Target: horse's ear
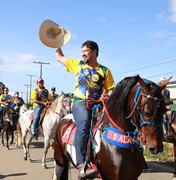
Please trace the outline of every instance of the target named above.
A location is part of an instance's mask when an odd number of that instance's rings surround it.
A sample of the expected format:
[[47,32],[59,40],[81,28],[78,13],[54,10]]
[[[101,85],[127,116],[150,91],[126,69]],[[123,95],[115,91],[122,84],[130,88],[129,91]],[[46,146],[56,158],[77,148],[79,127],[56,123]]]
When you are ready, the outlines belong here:
[[157,84],[162,90],[166,88],[166,86],[169,84],[169,80],[163,80],[157,83]]
[[169,83],[169,82],[172,77],[172,75],[170,78],[162,80],[156,84],[162,89],[162,90],[166,88],[166,87]]
[[141,77],[139,77],[139,81],[141,89],[143,89],[143,91],[146,91],[147,87],[146,83],[144,81]]

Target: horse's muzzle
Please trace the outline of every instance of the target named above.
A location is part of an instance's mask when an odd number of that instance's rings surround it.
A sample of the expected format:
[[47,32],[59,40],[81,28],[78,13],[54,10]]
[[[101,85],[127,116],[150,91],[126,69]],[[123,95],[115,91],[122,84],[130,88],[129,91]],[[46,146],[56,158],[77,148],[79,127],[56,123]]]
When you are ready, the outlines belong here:
[[163,145],[160,145],[162,146],[155,148],[157,147],[151,147],[149,148],[149,152],[152,154],[157,154],[163,152]]

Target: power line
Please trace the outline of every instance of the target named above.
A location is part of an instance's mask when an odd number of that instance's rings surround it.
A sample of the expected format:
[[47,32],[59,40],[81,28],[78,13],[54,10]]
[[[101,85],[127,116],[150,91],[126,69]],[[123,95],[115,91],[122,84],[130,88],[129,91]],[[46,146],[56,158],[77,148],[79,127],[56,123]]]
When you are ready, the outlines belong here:
[[40,64],[40,78],[42,78],[42,68],[43,64],[49,65],[51,63],[47,63],[40,61],[37,62],[35,61],[32,62],[35,63]]

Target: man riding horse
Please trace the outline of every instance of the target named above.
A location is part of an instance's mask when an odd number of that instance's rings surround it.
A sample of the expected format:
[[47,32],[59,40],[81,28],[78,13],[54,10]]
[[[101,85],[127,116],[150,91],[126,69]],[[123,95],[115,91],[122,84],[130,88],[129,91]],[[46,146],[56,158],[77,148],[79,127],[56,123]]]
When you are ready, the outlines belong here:
[[44,86],[44,80],[41,78],[40,77],[37,81],[37,85],[38,87],[34,90],[32,91],[31,100],[33,101],[33,105],[34,119],[33,119],[31,131],[34,136],[36,132],[37,131],[38,123],[40,118],[40,114],[41,114],[43,109],[49,105],[51,104],[50,99],[50,95],[48,91]]
[[93,174],[97,173],[97,169],[87,169],[87,171],[84,170],[86,157],[87,145],[89,134],[89,129],[91,125],[92,111],[86,108],[86,103],[88,99],[92,99],[96,100],[103,97],[111,94],[113,89],[115,85],[112,75],[110,71],[107,67],[100,65],[97,61],[98,53],[99,49],[97,43],[92,41],[87,41],[82,44],[82,54],[83,60],[72,60],[74,59],[64,57],[64,56],[60,48],[56,48],[56,54],[57,60],[65,66],[66,66],[68,72],[70,72],[76,75],[76,85],[74,93],[72,111],[75,121],[77,127],[75,139],[76,149],[77,166],[79,171],[79,177],[84,178]]

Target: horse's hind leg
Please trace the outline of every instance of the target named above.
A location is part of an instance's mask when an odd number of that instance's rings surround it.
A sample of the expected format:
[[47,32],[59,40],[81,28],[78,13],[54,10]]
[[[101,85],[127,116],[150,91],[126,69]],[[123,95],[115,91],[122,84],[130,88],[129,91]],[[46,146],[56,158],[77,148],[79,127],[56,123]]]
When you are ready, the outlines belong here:
[[27,158],[27,148],[26,141],[27,131],[23,131],[22,134],[22,142],[24,154],[24,159],[26,162]]
[[47,168],[46,163],[46,157],[48,150],[49,145],[51,137],[49,136],[45,136],[44,139],[44,149],[42,161],[42,166],[45,168]]
[[173,179],[176,179],[176,140],[173,140],[173,144],[174,156],[174,166]]
[[[65,167],[62,167],[58,165],[57,164],[55,160],[54,162],[54,171],[53,175],[52,180],[62,180],[61,178],[61,174],[63,179],[63,177],[62,172],[63,172],[64,168]],[[67,180],[69,178],[65,179],[64,178],[63,180]]]
[[33,136],[30,132],[29,137],[27,144],[26,143],[27,147],[26,149],[27,151],[27,155],[30,162],[32,161],[30,155],[30,148],[31,142],[34,136],[34,134]]

